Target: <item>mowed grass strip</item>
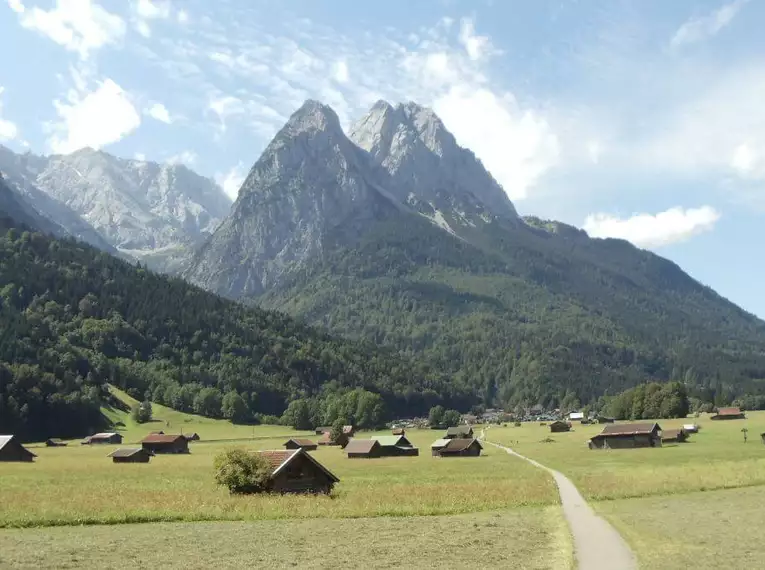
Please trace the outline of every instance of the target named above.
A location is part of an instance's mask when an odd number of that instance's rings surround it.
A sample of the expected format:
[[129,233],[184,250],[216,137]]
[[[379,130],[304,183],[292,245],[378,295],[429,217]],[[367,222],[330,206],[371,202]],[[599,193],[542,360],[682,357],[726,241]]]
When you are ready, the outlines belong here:
[[640,567],[653,570],[685,570],[692,567],[697,570],[762,568],[765,557],[765,544],[762,540],[762,530],[765,525],[765,487],[721,490],[671,496],[599,502],[592,505],[611,522],[634,549],[639,559]]
[[[0,464],[0,478],[3,483],[3,499],[0,503],[0,527],[18,527],[172,521],[251,520],[432,515],[457,514],[520,507],[558,504],[558,496],[551,477],[524,462],[490,446],[481,458],[435,458],[430,455],[430,445],[440,432],[424,430],[407,433],[407,437],[420,448],[420,457],[368,459],[349,459],[338,447],[318,449],[313,455],[342,480],[331,497],[276,495],[232,496],[214,483],[212,465],[214,454],[233,444],[212,442],[192,443],[190,455],[158,455],[148,464],[114,464],[106,456],[115,446],[73,446],[62,448],[35,448],[38,457],[34,464]],[[286,438],[236,443],[247,449],[280,449]]]
[[[490,428],[487,432],[487,439],[513,447],[517,451],[569,476],[585,497],[592,500],[615,499],[765,485],[765,448],[759,434],[765,431],[765,412],[749,412],[746,420],[711,421],[708,417],[657,421],[665,429],[681,427],[683,423],[697,423],[702,426],[700,433],[691,435],[689,442],[681,444],[667,444],[660,448],[621,449],[615,450],[590,450],[587,446],[588,439],[601,431],[603,426],[574,424],[574,432],[550,434],[548,427],[533,423],[525,423],[520,427]],[[742,428],[748,429],[748,442],[744,443]],[[554,442],[541,442],[548,437]]]
[[565,570],[573,568],[571,543],[559,506],[521,509],[504,512],[449,516],[394,518],[387,517],[337,520],[183,523],[13,530],[0,530],[0,567],[27,568],[112,568],[116,567],[181,569],[212,568],[299,568],[313,569],[346,568],[499,568],[541,570]]

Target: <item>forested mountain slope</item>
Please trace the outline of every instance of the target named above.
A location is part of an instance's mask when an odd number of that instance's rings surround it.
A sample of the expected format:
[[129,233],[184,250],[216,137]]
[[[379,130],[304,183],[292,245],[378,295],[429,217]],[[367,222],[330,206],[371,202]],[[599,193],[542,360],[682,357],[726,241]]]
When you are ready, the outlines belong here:
[[400,413],[424,413],[437,402],[464,408],[472,402],[469,395],[457,393],[443,376],[365,344],[339,340],[298,323],[283,314],[238,305],[176,279],[152,273],[73,240],[60,240],[27,230],[6,216],[0,217],[0,433],[14,433],[26,438],[78,436],[98,426],[103,420],[99,412],[107,381],[140,399],[147,397],[177,409],[220,418],[235,399],[242,420],[266,414],[280,414],[292,398],[331,394],[359,386],[381,394],[389,411]]

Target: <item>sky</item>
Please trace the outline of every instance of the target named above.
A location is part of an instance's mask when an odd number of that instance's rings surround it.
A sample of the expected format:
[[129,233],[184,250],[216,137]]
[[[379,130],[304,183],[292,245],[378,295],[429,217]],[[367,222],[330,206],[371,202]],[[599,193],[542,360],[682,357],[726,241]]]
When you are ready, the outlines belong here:
[[179,162],[218,181],[233,200],[246,173],[278,130],[306,98],[318,99],[334,108],[346,128],[380,99],[396,102],[414,101],[433,108],[461,145],[472,149],[502,186],[521,214],[559,220],[585,229],[593,237],[619,237],[673,260],[694,277],[752,313],[765,318],[765,243],[761,233],[765,210],[765,3],[757,0],[705,1],[667,0],[390,0],[383,2],[339,0],[0,0],[0,36],[4,55],[0,73],[0,144],[41,154],[68,153],[88,145],[127,158]]

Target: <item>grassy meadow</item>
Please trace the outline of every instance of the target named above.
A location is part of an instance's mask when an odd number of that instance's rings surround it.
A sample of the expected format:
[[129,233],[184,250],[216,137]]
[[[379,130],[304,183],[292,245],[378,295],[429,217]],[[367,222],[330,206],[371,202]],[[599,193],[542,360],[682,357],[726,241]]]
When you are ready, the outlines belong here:
[[[485,432],[488,440],[507,445],[519,452],[567,475],[587,500],[617,499],[765,485],[765,448],[759,434],[765,431],[765,412],[749,412],[745,420],[711,421],[708,416],[682,420],[660,420],[660,425],[666,429],[679,427],[684,423],[696,423],[701,426],[700,433],[692,435],[687,443],[665,445],[660,448],[610,450],[590,450],[587,446],[588,439],[601,431],[602,426],[575,424],[572,432],[551,434],[548,427],[526,422],[519,427],[492,427]],[[744,443],[742,428],[748,428],[748,442]],[[553,442],[542,442],[549,437]]]

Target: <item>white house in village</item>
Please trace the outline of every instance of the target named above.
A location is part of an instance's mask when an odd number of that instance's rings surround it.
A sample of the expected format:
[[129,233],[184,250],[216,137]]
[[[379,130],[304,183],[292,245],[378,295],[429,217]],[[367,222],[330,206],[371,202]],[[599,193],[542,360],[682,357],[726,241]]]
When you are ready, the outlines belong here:
[[569,420],[572,421],[582,421],[584,418],[584,413],[582,412],[570,412],[569,415]]

